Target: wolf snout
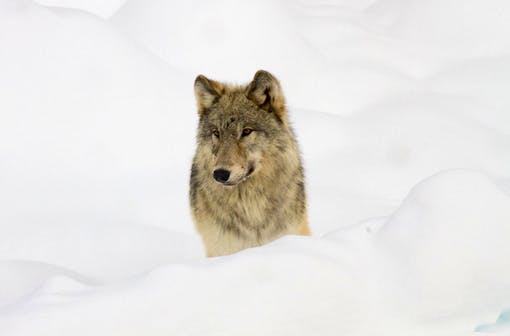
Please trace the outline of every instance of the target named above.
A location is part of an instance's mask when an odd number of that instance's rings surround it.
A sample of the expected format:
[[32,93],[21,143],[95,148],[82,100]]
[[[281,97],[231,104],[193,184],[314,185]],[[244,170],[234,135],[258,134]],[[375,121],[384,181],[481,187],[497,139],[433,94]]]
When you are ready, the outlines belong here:
[[230,171],[223,169],[217,169],[213,171],[213,176],[216,181],[222,183],[224,183],[228,181],[230,176]]

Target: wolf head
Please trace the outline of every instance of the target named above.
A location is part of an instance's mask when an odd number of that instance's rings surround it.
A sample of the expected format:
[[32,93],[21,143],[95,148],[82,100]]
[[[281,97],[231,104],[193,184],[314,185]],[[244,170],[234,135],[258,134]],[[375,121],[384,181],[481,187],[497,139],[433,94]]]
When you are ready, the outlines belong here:
[[202,75],[197,76],[194,87],[200,119],[198,134],[198,150],[203,161],[201,168],[208,170],[212,179],[224,186],[235,186],[251,176],[259,174],[263,167],[268,164],[268,157],[276,158],[284,153],[286,148],[293,139],[292,132],[288,126],[284,97],[278,80],[268,72],[259,70],[249,84],[244,86],[233,86],[211,80]]

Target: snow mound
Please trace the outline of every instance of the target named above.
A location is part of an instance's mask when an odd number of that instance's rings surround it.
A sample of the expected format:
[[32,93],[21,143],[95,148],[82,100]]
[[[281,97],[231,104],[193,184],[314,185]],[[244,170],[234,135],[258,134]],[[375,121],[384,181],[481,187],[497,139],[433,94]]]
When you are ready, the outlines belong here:
[[[0,330],[3,335],[28,335],[37,330],[38,335],[66,334],[83,335],[135,334],[168,335],[272,334],[285,335],[336,335],[343,332],[352,335],[370,335],[384,329],[387,334],[442,335],[467,335],[510,302],[510,249],[506,243],[509,232],[510,200],[489,178],[479,173],[461,170],[440,173],[420,183],[411,191],[397,211],[387,219],[364,223],[320,238],[286,237],[266,246],[247,250],[232,256],[179,265],[167,265],[118,285],[81,287],[61,276],[47,281],[27,300],[0,317]],[[20,323],[29,319],[31,324]]]
[[[510,197],[502,191],[488,178],[482,174],[466,171],[451,171],[434,176],[419,184],[412,190],[399,209],[389,218],[377,235],[376,244],[395,265],[398,271],[393,280],[401,292],[394,300],[402,301],[415,315],[420,316],[420,308],[427,316],[456,316],[470,313],[479,312],[481,306],[492,309],[506,306],[510,300],[510,245],[507,240],[510,235]],[[421,308],[415,307],[416,302],[420,302]]]
[[412,0],[403,2],[398,0],[381,0],[376,2],[370,10],[384,17],[387,24],[394,35],[404,39],[418,41],[444,48],[443,52],[454,53],[458,56],[468,57],[499,53],[503,51],[508,51],[508,40],[504,37],[510,33],[510,9],[504,0],[493,0],[481,2],[474,0],[463,1],[461,6],[456,0],[436,0],[426,1]]
[[481,325],[476,328],[476,331],[479,332],[492,333],[506,331],[506,332],[510,331],[510,311],[505,311],[499,315],[495,323]]
[[[194,230],[187,212],[187,188],[187,173],[192,152],[181,156],[180,146],[192,148],[195,113],[189,112],[179,118],[180,127],[173,127],[175,111],[183,111],[183,104],[194,107],[191,78],[186,88],[179,86],[180,74],[153,56],[137,48],[107,23],[83,12],[59,8],[49,9],[28,1],[12,2],[3,0],[0,4],[0,31],[13,33],[0,34],[0,42],[5,52],[0,53],[0,83],[2,98],[0,104],[1,200],[0,223],[0,258],[33,260],[57,265],[85,273],[100,280],[119,278],[151,268],[162,263],[201,255],[202,249],[198,237],[189,235]],[[176,218],[173,214],[181,212],[185,214]],[[154,228],[166,226],[169,231]]]
[[71,8],[83,10],[94,14],[99,16],[103,18],[107,18],[114,14],[125,2],[125,0],[33,0],[42,5],[49,6]]

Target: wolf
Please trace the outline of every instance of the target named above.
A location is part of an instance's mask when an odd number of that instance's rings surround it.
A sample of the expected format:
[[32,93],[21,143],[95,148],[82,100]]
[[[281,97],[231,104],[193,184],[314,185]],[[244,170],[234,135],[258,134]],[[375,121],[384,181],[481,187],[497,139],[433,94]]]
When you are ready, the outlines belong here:
[[307,207],[303,168],[295,135],[289,123],[285,100],[279,81],[267,71],[258,70],[249,84],[238,86],[215,81],[199,75],[193,84],[198,109],[199,121],[196,151],[192,163],[190,181],[190,202],[193,221],[203,241],[208,257],[227,255],[248,248],[263,245],[285,235],[310,235],[307,217]]

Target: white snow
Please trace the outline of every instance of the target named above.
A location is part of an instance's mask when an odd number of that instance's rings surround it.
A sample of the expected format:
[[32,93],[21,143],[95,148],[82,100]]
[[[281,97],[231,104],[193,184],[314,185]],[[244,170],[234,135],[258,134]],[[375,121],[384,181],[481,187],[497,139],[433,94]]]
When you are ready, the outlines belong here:
[[[510,5],[503,0],[479,1],[342,0],[322,1],[166,1],[0,0],[0,335],[464,335],[486,333],[510,334],[510,97]],[[305,161],[312,237],[286,237],[268,245],[226,257],[206,259],[188,212],[188,177],[197,122],[192,84],[199,72],[221,81],[247,82],[260,67],[274,73],[282,82]]]

